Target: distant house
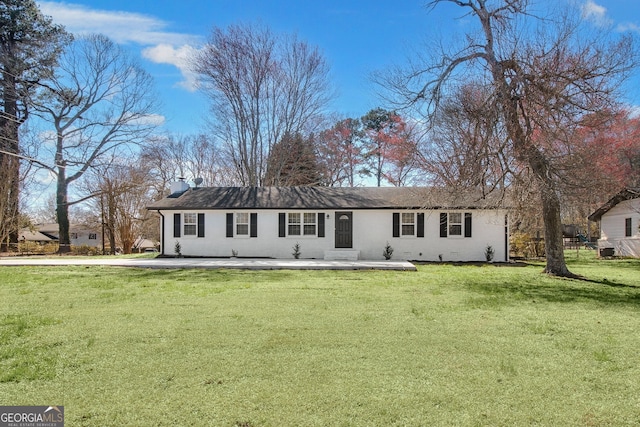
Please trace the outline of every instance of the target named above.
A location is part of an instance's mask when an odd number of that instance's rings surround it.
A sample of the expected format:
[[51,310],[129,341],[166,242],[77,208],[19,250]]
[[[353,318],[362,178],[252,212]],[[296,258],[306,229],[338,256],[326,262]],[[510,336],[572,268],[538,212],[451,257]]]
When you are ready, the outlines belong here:
[[426,188],[361,188],[299,187],[233,187],[191,188],[183,182],[173,185],[171,195],[147,207],[161,215],[161,254],[174,255],[178,246],[182,255],[205,257],[228,257],[232,255],[248,257],[293,258],[294,246],[298,245],[301,258],[381,260],[387,243],[393,250],[393,259],[432,261],[485,261],[485,252],[490,245],[496,261],[507,261],[509,250],[507,211],[496,202],[478,198],[457,196]]
[[149,239],[141,238],[143,237],[138,237],[135,241],[132,248],[133,252],[144,252],[155,251],[157,248],[157,243]]
[[43,244],[50,243],[58,241],[58,237],[53,235],[49,234],[33,229],[22,229],[19,235],[19,241],[24,242],[33,242]]
[[600,221],[600,238],[598,241],[598,246],[601,255],[608,255],[627,256],[640,258],[640,188],[626,188],[614,196],[606,203],[589,216],[589,221]]
[[[31,229],[25,229],[20,232],[20,240],[27,241],[34,241],[44,243],[55,242],[59,242],[59,225],[56,223],[48,223],[44,224],[38,224]],[[70,225],[70,242],[72,246],[81,246],[102,247],[102,240],[100,231],[90,227],[82,225]]]

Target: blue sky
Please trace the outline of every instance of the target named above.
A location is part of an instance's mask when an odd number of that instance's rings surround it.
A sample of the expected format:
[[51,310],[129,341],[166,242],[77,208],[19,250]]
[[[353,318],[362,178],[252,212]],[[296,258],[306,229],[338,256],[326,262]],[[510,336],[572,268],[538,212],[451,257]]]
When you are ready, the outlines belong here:
[[[261,22],[277,33],[296,33],[299,38],[319,48],[331,67],[331,73],[338,95],[330,109],[345,117],[358,117],[380,104],[369,81],[370,73],[401,62],[429,36],[448,38],[453,33],[463,34],[466,21],[457,7],[446,5],[428,13],[424,0],[381,1],[377,0],[181,0],[73,0],[69,1],[38,1],[41,10],[73,33],[101,32],[138,54],[143,67],[154,76],[161,103],[165,129],[178,134],[200,133],[208,107],[203,95],[194,90],[195,77],[189,73],[185,58],[204,43],[212,27],[240,23]],[[594,25],[607,25],[614,31],[630,31],[640,35],[640,0],[544,0],[540,3],[570,2]],[[640,105],[640,99],[631,101],[635,105]]]

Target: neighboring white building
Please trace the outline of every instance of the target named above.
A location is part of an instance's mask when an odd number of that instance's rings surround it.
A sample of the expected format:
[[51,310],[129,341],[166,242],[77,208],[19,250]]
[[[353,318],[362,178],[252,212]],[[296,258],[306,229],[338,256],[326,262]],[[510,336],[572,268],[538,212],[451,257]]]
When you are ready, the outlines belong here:
[[[102,247],[102,240],[100,231],[83,225],[72,225],[70,227],[70,242],[72,246],[79,246]],[[45,224],[38,224],[34,226],[34,230],[25,229],[20,232],[20,240],[32,241],[36,241],[44,243],[49,242],[57,242],[59,239],[59,225],[56,223],[49,223]]]
[[635,257],[640,259],[640,188],[627,188],[618,193],[605,204],[589,216],[589,220],[600,222],[600,237],[598,244],[601,256],[610,255]]
[[149,210],[157,211],[161,217],[161,255],[175,255],[176,242],[180,247],[180,253],[185,256],[210,257],[228,257],[234,255],[241,257],[293,258],[294,246],[299,244],[300,258],[381,260],[387,242],[393,249],[393,259],[424,261],[485,261],[485,252],[488,246],[492,246],[495,261],[508,261],[509,241],[507,210],[496,201],[450,194],[425,188],[392,187],[374,188],[294,187],[232,187],[190,188],[184,183],[179,183],[170,196],[149,206]]

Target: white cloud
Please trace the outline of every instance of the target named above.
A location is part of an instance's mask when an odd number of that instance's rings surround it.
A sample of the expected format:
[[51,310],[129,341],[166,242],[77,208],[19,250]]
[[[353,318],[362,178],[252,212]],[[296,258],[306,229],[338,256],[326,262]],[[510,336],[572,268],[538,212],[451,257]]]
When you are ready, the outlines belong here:
[[155,114],[147,114],[149,115],[142,116],[136,119],[131,121],[130,124],[143,125],[160,126],[165,123],[165,118],[163,115]]
[[184,79],[178,85],[190,91],[195,91],[197,88],[197,76],[191,69],[189,60],[198,50],[191,45],[183,45],[177,48],[168,44],[160,44],[152,47],[145,48],[142,53],[143,57],[157,63],[162,63],[174,65],[180,70]]
[[156,63],[164,63],[176,66],[185,79],[177,85],[190,90],[195,90],[195,75],[189,71],[187,61],[188,55],[195,50],[195,46],[202,44],[202,37],[194,35],[167,31],[169,23],[150,15],[129,12],[94,9],[81,5],[71,3],[48,1],[39,1],[39,6],[43,14],[53,17],[54,22],[65,26],[67,31],[79,35],[94,33],[104,34],[116,42],[122,44],[136,44],[144,47],[142,55],[146,58]]
[[605,27],[609,26],[614,22],[607,16],[607,10],[604,6],[599,5],[592,0],[587,0],[585,4],[583,4],[582,9],[582,14],[583,18],[592,22],[596,25],[600,27]]
[[622,32],[630,31],[635,32],[639,32],[640,34],[640,26],[634,23],[627,22],[629,23],[623,23],[619,24],[616,28],[617,31]]
[[164,31],[170,24],[155,17],[142,14],[119,11],[109,11],[89,8],[83,5],[69,3],[48,1],[40,1],[39,5],[43,14],[51,16],[56,23],[64,25],[68,31],[76,34],[99,33],[104,34],[119,43],[136,43],[142,45],[152,45],[162,43],[166,43],[178,45],[195,43],[199,43],[200,37],[193,35]]

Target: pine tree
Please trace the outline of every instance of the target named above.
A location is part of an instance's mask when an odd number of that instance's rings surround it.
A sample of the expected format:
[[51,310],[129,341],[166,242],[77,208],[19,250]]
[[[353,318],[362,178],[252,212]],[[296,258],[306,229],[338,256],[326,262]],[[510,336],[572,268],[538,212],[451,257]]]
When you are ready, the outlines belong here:
[[321,182],[321,175],[313,145],[311,141],[304,138],[300,133],[294,134],[287,134],[277,143],[273,146],[268,159],[266,175],[264,180],[266,185],[277,186],[304,186],[319,185]]
[[17,221],[19,216],[20,160],[19,126],[27,119],[30,105],[28,101],[40,81],[50,76],[63,46],[71,38],[61,26],[54,25],[50,18],[43,16],[34,0],[0,0],[0,182],[2,182],[0,197],[0,240],[4,246],[7,240],[13,243],[17,242],[18,230]]

